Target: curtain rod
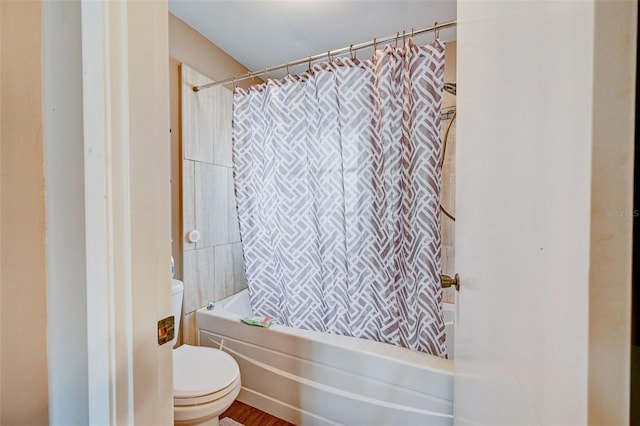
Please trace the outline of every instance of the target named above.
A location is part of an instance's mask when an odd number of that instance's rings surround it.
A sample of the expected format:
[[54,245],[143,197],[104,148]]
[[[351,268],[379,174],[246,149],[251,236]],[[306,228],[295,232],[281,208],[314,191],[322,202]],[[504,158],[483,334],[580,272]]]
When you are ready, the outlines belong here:
[[312,62],[325,57],[331,58],[332,56],[354,51],[399,39],[401,36],[404,40],[405,36],[415,36],[427,32],[439,30],[457,25],[457,21],[453,20],[445,23],[439,24],[436,22],[433,26],[412,32],[408,35],[403,31],[402,36],[399,32],[393,35],[378,39],[375,38],[371,41],[351,45],[351,46],[329,51],[328,52],[289,62],[261,70],[247,73],[240,76],[236,76],[210,83],[193,87],[193,91],[197,92],[201,90],[216,86],[230,83],[234,83],[268,73],[280,69],[298,65]]

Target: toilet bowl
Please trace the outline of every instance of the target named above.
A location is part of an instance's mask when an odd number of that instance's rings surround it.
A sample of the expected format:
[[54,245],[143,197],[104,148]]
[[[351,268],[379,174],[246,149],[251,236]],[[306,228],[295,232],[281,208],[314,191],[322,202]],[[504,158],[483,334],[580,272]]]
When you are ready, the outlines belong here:
[[174,382],[174,425],[201,425],[214,426],[218,424],[218,416],[230,406],[236,398],[240,390],[241,385],[239,368],[235,360],[229,355],[223,351],[211,348],[182,345],[174,350],[173,360]]
[[[238,395],[241,387],[240,371],[237,363],[229,354],[214,348],[185,345],[181,345],[173,350],[174,417],[174,425],[189,425],[218,426],[218,416],[231,405]],[[183,283],[178,280],[172,280],[172,304],[176,321],[176,330],[179,330],[183,290]]]

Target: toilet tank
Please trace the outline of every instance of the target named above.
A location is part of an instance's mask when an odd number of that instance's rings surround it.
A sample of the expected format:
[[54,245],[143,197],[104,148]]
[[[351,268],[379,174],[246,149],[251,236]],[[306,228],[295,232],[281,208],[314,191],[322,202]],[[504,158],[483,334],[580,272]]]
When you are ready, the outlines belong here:
[[182,312],[183,292],[184,286],[182,281],[176,279],[172,279],[172,294],[171,299],[172,309],[172,313],[174,316],[174,329],[175,331],[173,340],[171,342],[171,346],[174,347],[177,343],[179,331],[181,326]]

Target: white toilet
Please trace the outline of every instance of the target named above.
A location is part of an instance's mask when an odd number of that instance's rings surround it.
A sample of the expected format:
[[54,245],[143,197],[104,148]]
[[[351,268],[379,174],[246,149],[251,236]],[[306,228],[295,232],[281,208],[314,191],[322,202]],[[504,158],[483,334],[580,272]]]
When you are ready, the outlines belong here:
[[[183,345],[173,350],[174,420],[174,425],[192,425],[215,426],[219,424],[218,416],[230,406],[236,398],[241,388],[240,371],[237,363],[229,354],[217,349],[206,347]],[[176,344],[181,321],[181,312],[184,286],[182,282],[174,279],[172,283],[172,307],[175,318],[175,336],[171,346]]]

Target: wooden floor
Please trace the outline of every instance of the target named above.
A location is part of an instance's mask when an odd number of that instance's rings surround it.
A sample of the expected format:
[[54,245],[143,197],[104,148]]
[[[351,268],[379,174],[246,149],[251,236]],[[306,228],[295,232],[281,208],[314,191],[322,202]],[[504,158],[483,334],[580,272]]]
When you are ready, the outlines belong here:
[[224,412],[218,417],[221,418],[228,417],[247,426],[294,426],[294,425],[255,408],[238,401],[234,401],[234,403]]

